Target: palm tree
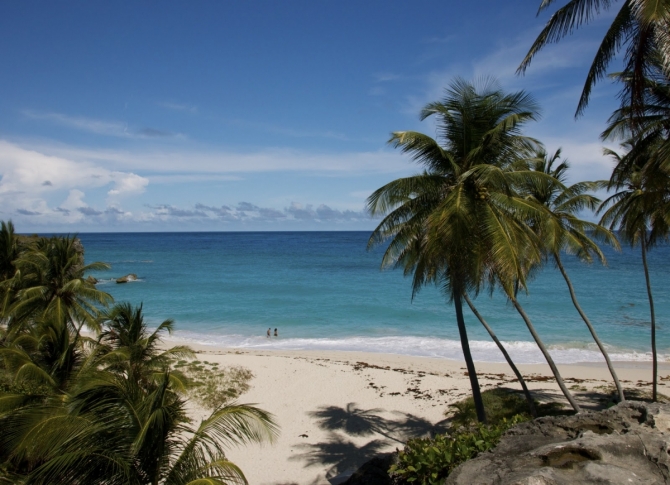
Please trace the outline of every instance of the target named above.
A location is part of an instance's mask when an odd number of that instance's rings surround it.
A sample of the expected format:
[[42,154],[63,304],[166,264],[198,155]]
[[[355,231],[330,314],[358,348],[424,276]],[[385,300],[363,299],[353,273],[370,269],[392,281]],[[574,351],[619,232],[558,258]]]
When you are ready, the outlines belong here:
[[0,234],[0,294],[2,298],[0,305],[0,318],[5,319],[7,311],[12,300],[15,295],[15,288],[5,282],[13,277],[16,271],[15,262],[19,255],[20,251],[18,238],[15,233],[15,229],[11,219],[6,223],[1,221]]
[[389,142],[425,167],[424,173],[391,182],[374,192],[368,199],[368,209],[373,216],[382,215],[383,219],[370,237],[369,248],[391,240],[383,256],[382,267],[402,267],[406,275],[413,274],[413,296],[427,283],[439,284],[455,308],[457,324],[479,421],[485,421],[485,414],[474,364],[470,351],[461,302],[468,291],[477,292],[483,283],[487,267],[495,266],[521,275],[517,247],[529,245],[519,241],[535,238],[522,219],[538,210],[535,206],[515,196],[512,189],[517,178],[533,175],[512,170],[514,165],[531,154],[539,143],[521,134],[523,124],[538,117],[538,108],[533,99],[524,92],[505,94],[492,81],[486,81],[479,87],[457,78],[447,90],[443,101],[428,104],[421,112],[421,119],[436,116],[441,145],[432,138],[418,132],[394,132]]
[[176,346],[164,351],[159,351],[159,345],[164,331],[171,335],[174,328],[174,320],[165,320],[150,334],[142,312],[142,304],[134,308],[130,303],[124,302],[116,305],[101,315],[103,330],[98,339],[99,348],[99,363],[110,370],[125,372],[130,380],[137,381],[143,384],[150,382],[156,372],[160,373],[169,366],[173,358],[193,357],[195,353],[188,346]]
[[[607,68],[618,52],[623,50],[626,70],[632,72],[632,83],[624,90],[623,103],[638,107],[642,106],[641,97],[643,82],[650,63],[649,53],[655,50],[659,52],[662,69],[666,76],[670,76],[670,2],[654,0],[624,0],[596,53],[585,82],[577,109],[576,115],[580,115],[587,106],[593,86],[607,74]],[[517,73],[524,73],[537,53],[548,44],[557,42],[584,24],[588,23],[603,11],[608,10],[613,2],[609,0],[569,0],[553,14],[531,47],[518,69]],[[556,0],[542,0],[538,14],[553,4]]]
[[[522,318],[538,347],[542,353],[554,376],[559,387],[571,406],[578,413],[582,412],[580,407],[566,386],[558,369],[551,355],[538,334],[530,318],[519,302],[517,297],[519,289],[527,287],[526,279],[533,269],[539,265],[541,261],[541,255],[537,252],[541,245],[540,241],[535,243],[539,246],[529,246],[523,247],[521,242],[518,247],[521,264],[521,268],[519,273],[515,274],[500,268],[495,268],[490,272],[489,277],[492,286],[496,281],[503,291],[505,295],[512,304]],[[536,216],[528,219],[533,220]]]
[[0,279],[3,281],[10,278],[14,275],[15,271],[14,261],[18,258],[19,252],[19,245],[13,222],[10,220],[5,223],[5,221],[1,221],[0,236]]
[[145,485],[178,485],[202,483],[221,484],[247,484],[243,472],[225,457],[225,448],[231,445],[272,441],[278,433],[272,415],[251,405],[233,404],[220,407],[197,426],[192,427],[186,413],[185,403],[173,389],[167,370],[149,390],[122,376],[101,372],[74,385],[69,392],[43,403],[34,403],[12,410],[12,414],[0,413],[3,433],[0,437],[0,450],[11,450],[7,457],[14,470],[30,484],[70,483],[83,485],[89,483]]
[[533,418],[537,417],[537,413],[533,399],[522,375],[512,360],[504,346],[488,323],[478,311],[469,297],[466,293],[463,297],[473,313],[484,327],[501,352],[517,378],[521,386],[528,404],[530,413]]
[[201,483],[224,484],[247,483],[242,471],[224,457],[227,446],[273,440],[278,431],[272,415],[252,405],[232,404],[221,406],[197,426],[191,426],[181,394],[182,387],[166,367],[170,356],[185,355],[189,349],[181,347],[162,352],[158,346],[161,333],[173,325],[167,320],[158,331],[150,334],[143,322],[141,306],[119,305],[107,313],[107,330],[100,342],[79,338],[70,325],[49,312],[47,321],[34,322],[0,348],[5,370],[13,376],[12,388],[0,390],[0,459],[16,483],[50,484],[57,483],[88,484],[178,485]]
[[[649,56],[651,60],[649,69],[643,82],[642,99],[640,108],[625,103],[610,116],[606,130],[601,135],[602,140],[610,140],[635,141],[630,147],[630,153],[621,159],[623,166],[617,168],[616,177],[626,176],[627,172],[635,171],[641,168],[649,177],[653,177],[652,171],[667,171],[670,167],[670,79],[662,70],[659,53],[651,53]],[[629,89],[633,76],[629,70],[611,75]],[[648,159],[640,168],[638,161],[641,156]]]
[[629,150],[623,157],[612,150],[605,149],[605,154],[610,156],[616,161],[617,165],[610,181],[610,188],[619,190],[603,202],[598,210],[602,215],[601,224],[607,225],[612,229],[618,229],[621,236],[633,247],[640,244],[650,310],[653,385],[652,394],[653,401],[657,401],[657,361],[655,312],[650,278],[647,260],[647,251],[661,239],[667,239],[670,232],[670,172],[663,170],[646,171],[645,167],[651,158],[645,156],[645,151],[636,149],[635,144],[631,142],[623,146]]
[[564,185],[570,165],[565,160],[555,166],[560,159],[561,152],[559,148],[551,157],[543,150],[538,153],[536,158],[530,162],[531,169],[551,176],[525,184],[518,189],[528,198],[545,207],[545,212],[539,220],[533,222],[533,227],[539,238],[544,244],[546,254],[554,260],[566,283],[574,306],[589,330],[604,358],[614,381],[620,400],[625,401],[623,390],[605,347],[598,337],[594,327],[579,304],[571,281],[561,260],[561,252],[574,254],[584,261],[591,263],[595,257],[605,265],[606,258],[596,243],[591,238],[589,233],[619,249],[619,245],[614,235],[602,226],[577,218],[577,212],[586,209],[595,210],[601,201],[586,192],[603,188],[603,182],[579,182],[568,187]]
[[21,288],[17,293],[15,303],[8,309],[13,321],[20,322],[50,314],[54,314],[56,318],[70,322],[77,334],[84,325],[94,330],[100,330],[97,321],[98,305],[106,306],[114,299],[107,293],[99,290],[83,277],[87,271],[109,269],[109,265],[99,262],[84,265],[82,249],[78,239],[72,235],[64,237],[39,238],[33,244],[32,248],[24,252],[16,261],[17,273],[12,279]]

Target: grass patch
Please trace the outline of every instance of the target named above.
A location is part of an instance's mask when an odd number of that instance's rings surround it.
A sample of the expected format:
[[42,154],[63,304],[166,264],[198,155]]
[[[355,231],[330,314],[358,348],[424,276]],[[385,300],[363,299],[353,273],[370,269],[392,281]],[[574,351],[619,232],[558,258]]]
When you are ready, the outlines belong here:
[[219,368],[219,364],[196,360],[191,361],[179,360],[170,366],[185,380],[188,397],[193,399],[206,409],[214,409],[236,399],[249,389],[249,382],[253,376],[252,372],[244,367],[234,366]]
[[[526,399],[519,392],[501,388],[497,388],[482,392],[482,397],[489,425],[497,425],[505,420],[509,420],[518,415],[529,420],[531,417]],[[476,411],[473,398],[471,397],[450,405],[450,409],[445,413],[451,420],[453,427],[463,426],[468,427],[477,424]],[[559,402],[541,403],[535,401],[535,406],[538,416],[559,415],[567,412]]]

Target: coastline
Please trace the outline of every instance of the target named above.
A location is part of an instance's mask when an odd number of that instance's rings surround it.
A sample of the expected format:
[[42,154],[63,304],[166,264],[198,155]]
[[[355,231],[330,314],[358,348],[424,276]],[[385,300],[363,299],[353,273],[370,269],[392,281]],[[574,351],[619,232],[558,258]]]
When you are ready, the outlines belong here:
[[[432,358],[452,360],[463,360],[460,341],[444,337],[403,335],[385,336],[352,336],[309,338],[288,337],[281,332],[279,338],[256,335],[250,336],[231,334],[200,333],[186,330],[178,330],[174,335],[165,337],[166,341],[211,349],[216,348],[231,348],[254,351],[289,352],[293,351],[318,352],[354,352],[405,355],[421,358]],[[594,342],[584,341],[565,344],[554,344],[545,342],[556,364],[588,363],[605,363],[601,354]],[[516,364],[540,364],[546,361],[535,342],[526,340],[502,341]],[[505,363],[504,357],[494,342],[489,339],[485,340],[470,338],[470,348],[475,362]],[[624,362],[652,362],[651,351],[618,348],[606,344],[611,361]],[[670,354],[666,348],[659,348],[659,362],[670,362]]]
[[[274,444],[230,449],[227,457],[241,467],[250,483],[261,485],[336,485],[344,481],[357,467],[377,454],[401,448],[407,439],[443,429],[449,424],[444,414],[451,404],[471,395],[464,362],[447,359],[367,352],[304,350],[262,350],[218,347],[185,342],[198,352],[199,359],[219,363],[220,367],[241,366],[251,370],[254,376],[250,382],[250,389],[239,398],[238,402],[253,403],[274,414],[282,433]],[[563,377],[585,409],[596,409],[612,379],[603,363],[559,364]],[[537,400],[564,400],[546,364],[520,364],[519,368]],[[499,387],[521,389],[507,364],[477,362],[477,373],[483,390]],[[619,376],[626,387],[644,390],[650,389],[651,362],[614,362]],[[670,363],[659,363],[659,392],[670,394]],[[190,412],[197,421],[209,413],[191,404]],[[172,339],[162,343],[168,347],[175,343]]]

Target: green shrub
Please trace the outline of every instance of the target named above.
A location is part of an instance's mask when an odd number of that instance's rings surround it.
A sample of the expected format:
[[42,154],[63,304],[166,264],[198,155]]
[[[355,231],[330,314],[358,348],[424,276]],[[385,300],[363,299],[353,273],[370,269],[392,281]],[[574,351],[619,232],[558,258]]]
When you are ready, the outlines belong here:
[[[511,419],[518,414],[530,419],[529,408],[525,397],[518,392],[502,388],[497,388],[482,392],[482,399],[484,403],[488,423],[494,425]],[[449,406],[454,409],[444,414],[450,415],[452,427],[476,425],[477,421],[476,411],[473,398],[470,397]],[[561,403],[539,403],[535,400],[535,405],[538,416],[561,414]]]
[[497,444],[503,432],[520,422],[527,420],[525,416],[517,415],[508,420],[504,417],[499,424],[489,426],[479,425],[469,430],[450,435],[438,435],[434,438],[419,438],[408,441],[403,451],[399,451],[397,463],[391,466],[388,474],[401,482],[424,485],[436,485],[442,482],[455,467],[481,452],[489,450]]

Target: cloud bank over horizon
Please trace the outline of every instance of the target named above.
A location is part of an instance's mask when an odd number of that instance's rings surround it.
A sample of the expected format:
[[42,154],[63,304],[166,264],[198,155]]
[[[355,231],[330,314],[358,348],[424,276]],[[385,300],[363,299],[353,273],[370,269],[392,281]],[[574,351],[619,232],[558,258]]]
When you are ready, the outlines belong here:
[[[535,19],[535,11],[486,0],[482,8],[424,0],[415,18],[407,18],[401,5],[388,5],[382,13],[373,5],[361,6],[354,17],[344,5],[323,4],[284,8],[267,1],[262,9],[237,4],[233,22],[229,9],[215,3],[196,8],[186,5],[158,12],[151,9],[92,5],[66,13],[47,2],[39,3],[45,17],[36,27],[35,9],[19,4],[3,4],[0,26],[12,42],[0,46],[6,74],[0,81],[0,188],[0,219],[12,219],[20,231],[292,230],[370,230],[376,225],[365,210],[368,195],[392,180],[422,171],[422,166],[386,144],[392,131],[414,130],[438,137],[433,119],[419,120],[421,107],[444,96],[444,90],[456,76],[471,80],[495,77],[505,91],[522,90],[532,93],[542,108],[543,118],[527,127],[527,133],[543,142],[550,153],[561,147],[572,165],[568,182],[609,178],[612,163],[603,156],[599,135],[610,112],[617,104],[616,87],[604,81],[596,88],[587,114],[575,121],[574,111],[588,65],[613,13],[606,12],[587,27],[539,54],[523,77],[515,69],[546,19]],[[263,30],[248,29],[248,25],[263,25]]]

